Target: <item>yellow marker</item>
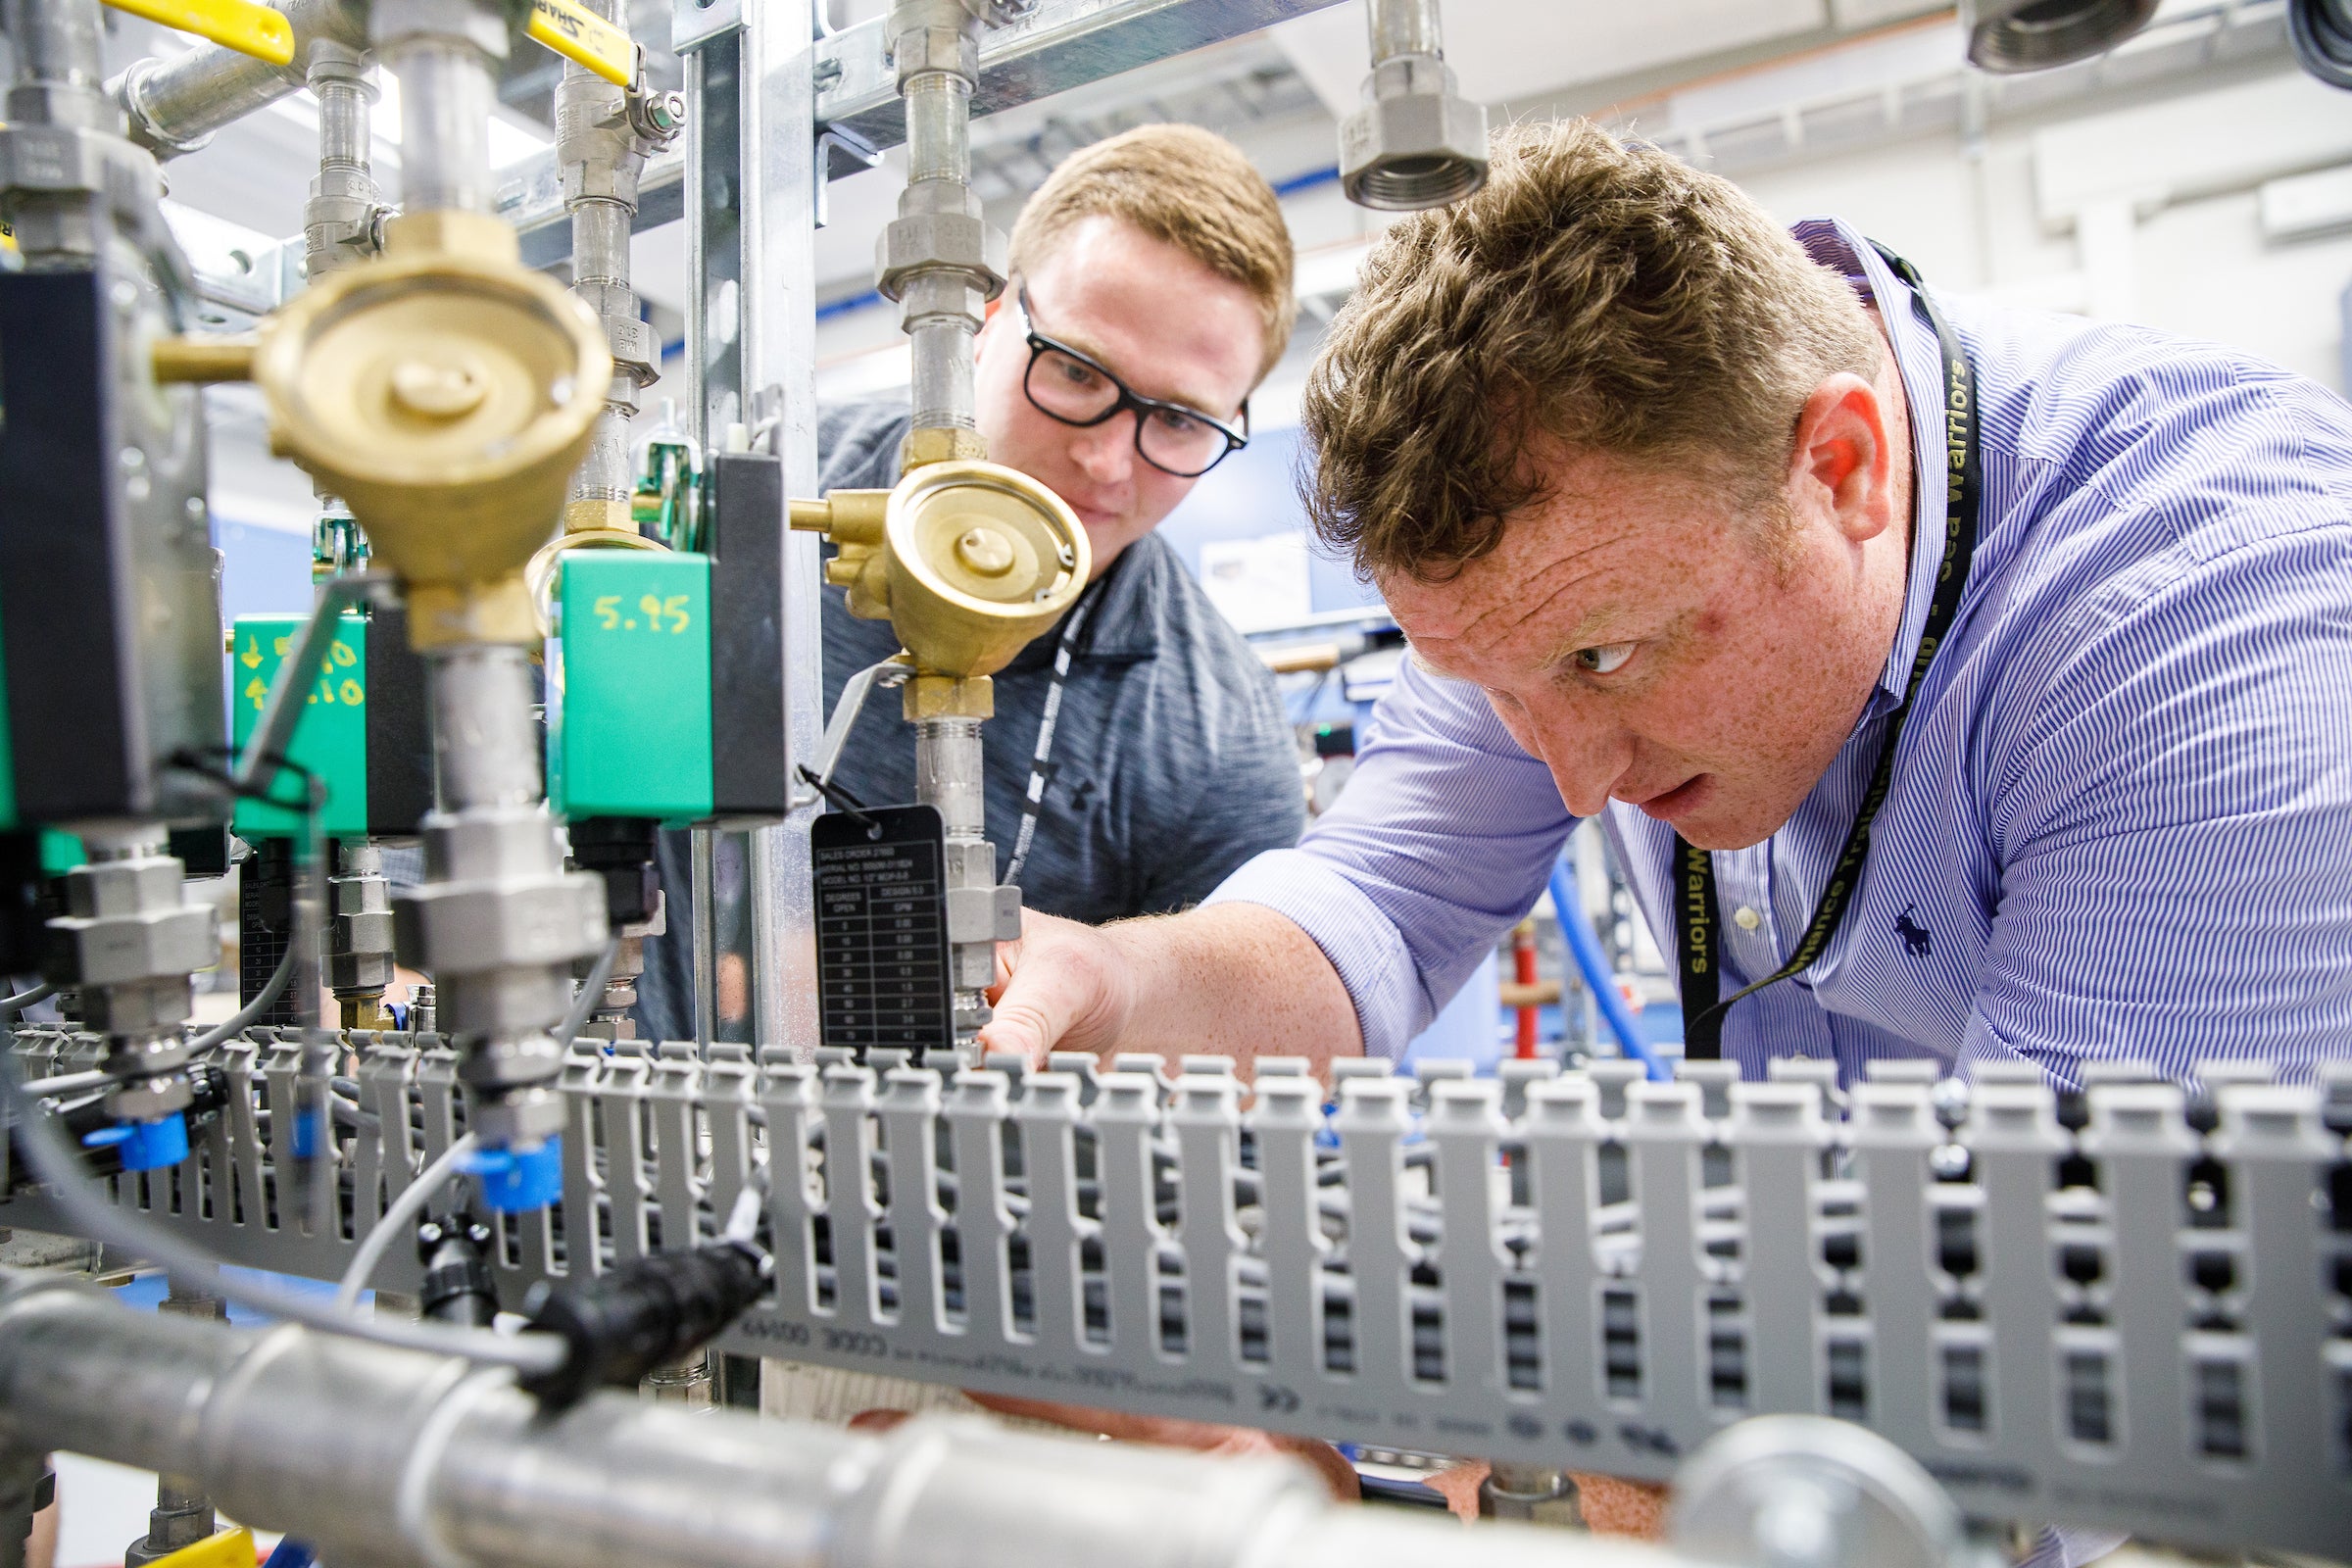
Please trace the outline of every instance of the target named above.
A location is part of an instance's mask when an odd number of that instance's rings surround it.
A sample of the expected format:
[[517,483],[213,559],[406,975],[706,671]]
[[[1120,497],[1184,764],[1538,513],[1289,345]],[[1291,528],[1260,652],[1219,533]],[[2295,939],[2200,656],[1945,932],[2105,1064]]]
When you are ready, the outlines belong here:
[[626,31],[570,0],[532,0],[528,35],[538,42],[612,82],[624,88],[635,85],[637,71],[637,45]]
[[150,1568],[256,1568],[257,1554],[250,1529],[239,1527],[223,1531],[152,1561]]
[[197,34],[212,42],[278,67],[291,64],[296,43],[291,25],[285,15],[246,0],[103,0],[108,5],[172,28]]

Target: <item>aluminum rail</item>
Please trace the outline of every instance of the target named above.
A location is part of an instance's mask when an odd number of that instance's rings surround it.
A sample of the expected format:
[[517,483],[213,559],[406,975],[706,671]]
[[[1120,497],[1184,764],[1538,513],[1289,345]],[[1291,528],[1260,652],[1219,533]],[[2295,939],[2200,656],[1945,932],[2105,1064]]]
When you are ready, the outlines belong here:
[[[969,104],[972,117],[985,116],[1323,9],[1337,0],[1044,0],[1028,18],[990,31],[981,41],[979,81]],[[889,51],[888,17],[844,29],[819,43],[816,117],[820,128],[849,129],[877,149],[903,143],[906,131]]]
[[299,1537],[335,1564],[377,1568],[921,1568],[1113,1564],[1150,1568],[1415,1568],[1441,1561],[1465,1568],[1530,1568],[1571,1560],[1590,1568],[1671,1568],[1677,1560],[1653,1548],[1500,1525],[1466,1534],[1455,1523],[1333,1505],[1302,1465],[1032,1436],[965,1419],[917,1418],[880,1441],[832,1428],[643,1403],[634,1393],[603,1393],[552,1420],[503,1373],[472,1373],[463,1361],[281,1327],[265,1331],[125,1309],[95,1289],[18,1271],[0,1271],[0,1450],[64,1449],[191,1479],[235,1519]]

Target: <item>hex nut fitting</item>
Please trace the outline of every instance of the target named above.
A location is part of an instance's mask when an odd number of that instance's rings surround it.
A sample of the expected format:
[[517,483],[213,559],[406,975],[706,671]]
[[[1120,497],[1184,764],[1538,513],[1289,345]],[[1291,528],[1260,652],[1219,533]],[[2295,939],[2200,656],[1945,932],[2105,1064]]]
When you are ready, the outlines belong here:
[[1488,161],[1486,108],[1457,95],[1451,72],[1432,56],[1407,56],[1383,63],[1372,77],[1373,100],[1348,118],[1341,126],[1341,181],[1351,202],[1382,210],[1413,210],[1443,205],[1472,195],[1485,182]]
[[922,272],[941,271],[964,274],[989,299],[1001,292],[1009,274],[1008,241],[1004,233],[978,217],[957,213],[915,213],[895,218],[878,237],[876,251],[877,289],[888,299],[900,300],[909,279]]

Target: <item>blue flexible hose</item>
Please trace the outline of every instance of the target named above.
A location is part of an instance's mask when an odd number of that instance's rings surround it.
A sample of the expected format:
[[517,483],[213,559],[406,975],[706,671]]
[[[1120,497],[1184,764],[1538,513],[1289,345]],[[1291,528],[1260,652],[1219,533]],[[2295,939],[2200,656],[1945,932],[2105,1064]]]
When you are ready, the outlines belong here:
[[1567,947],[1588,989],[1592,993],[1604,1017],[1627,1058],[1642,1061],[1650,1081],[1670,1081],[1671,1071],[1640,1034],[1638,1026],[1605,963],[1593,926],[1575,886],[1572,867],[1564,858],[1555,862],[1550,872],[1549,891],[1555,913]]

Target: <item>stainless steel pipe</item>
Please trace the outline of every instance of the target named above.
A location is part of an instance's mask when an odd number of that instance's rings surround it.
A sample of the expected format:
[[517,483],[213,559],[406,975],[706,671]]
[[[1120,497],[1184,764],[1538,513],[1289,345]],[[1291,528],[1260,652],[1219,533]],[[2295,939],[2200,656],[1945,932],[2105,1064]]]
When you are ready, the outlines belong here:
[[383,211],[371,167],[371,121],[377,88],[367,78],[368,62],[364,53],[325,39],[311,47],[308,82],[318,103],[318,166],[305,209],[306,269],[308,277],[317,279],[337,266],[369,258],[380,248],[378,220]]
[[6,123],[0,126],[0,171],[40,172],[24,184],[5,192],[17,245],[27,268],[85,266],[114,237],[103,198],[108,169],[137,178],[124,162],[145,162],[119,141],[119,119],[104,95],[98,0],[4,0],[0,17],[16,50],[15,71],[6,98]]
[[400,80],[402,131],[402,209],[409,214],[442,211],[493,212],[497,185],[489,150],[489,121],[497,99],[492,58],[473,42],[423,35],[385,45],[378,55]]
[[203,46],[169,60],[140,60],[106,87],[128,119],[130,138],[165,160],[201,148],[218,129],[304,87],[313,43],[323,39],[351,51],[364,51],[368,44],[366,8],[346,0],[274,0],[273,6],[287,17],[295,35],[294,59],[282,68],[220,46]]
[[102,87],[101,24],[97,0],[10,0],[0,12],[15,50],[16,73],[8,94],[7,121],[100,130],[115,129]]
[[683,1409],[608,1392],[550,1419],[501,1372],[471,1372],[463,1361],[285,1327],[261,1332],[133,1311],[87,1288],[8,1270],[0,1273],[0,1447],[65,1449],[197,1479],[230,1516],[304,1539],[327,1561],[367,1568],[1009,1568],[1118,1563],[1123,1568],[1528,1568],[1573,1560],[1587,1568],[1663,1568],[1672,1560],[1648,1548],[1497,1526],[1467,1533],[1455,1524],[1331,1505],[1308,1471],[1285,1460],[1222,1460],[1166,1449],[1038,1437],[961,1419],[918,1418],[879,1441],[817,1425]]
[[1372,61],[1374,65],[1403,55],[1443,55],[1438,0],[1379,0],[1368,13]]
[[537,739],[536,696],[529,651],[515,645],[467,645],[435,651],[428,662],[436,768],[436,801],[439,810],[455,813],[473,808],[530,807],[543,799],[542,771]]

